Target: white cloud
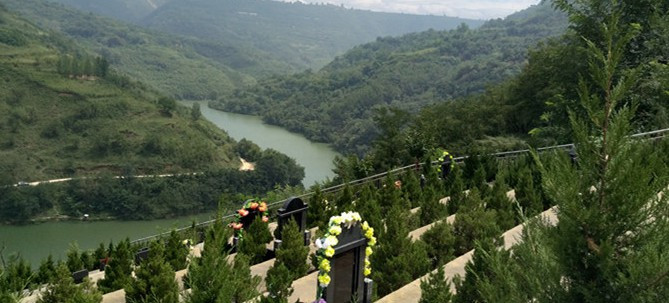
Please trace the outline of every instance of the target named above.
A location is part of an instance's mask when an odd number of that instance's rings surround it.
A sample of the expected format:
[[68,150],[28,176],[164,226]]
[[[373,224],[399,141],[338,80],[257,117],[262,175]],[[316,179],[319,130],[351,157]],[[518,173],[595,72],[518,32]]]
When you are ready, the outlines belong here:
[[504,17],[512,13],[526,8],[534,4],[538,4],[540,0],[301,0],[302,2],[313,3],[328,3],[338,5],[342,4],[346,7],[360,9],[387,12],[418,14],[445,15],[467,18],[487,19]]

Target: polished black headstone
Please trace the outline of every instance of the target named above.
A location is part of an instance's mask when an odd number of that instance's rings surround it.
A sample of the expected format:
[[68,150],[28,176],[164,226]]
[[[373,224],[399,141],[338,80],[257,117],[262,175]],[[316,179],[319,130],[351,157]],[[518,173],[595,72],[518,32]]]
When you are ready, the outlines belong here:
[[370,302],[365,300],[365,284],[364,271],[365,249],[367,246],[367,240],[364,236],[360,225],[356,224],[350,228],[343,227],[342,232],[338,237],[338,244],[334,247],[335,253],[331,260],[330,283],[324,292],[324,298],[329,303],[350,303],[352,298],[357,298],[358,302]]
[[282,239],[281,235],[284,225],[287,224],[290,219],[294,219],[297,224],[300,232],[304,232],[307,226],[306,219],[306,212],[309,206],[305,204],[302,199],[295,197],[289,198],[277,212],[278,221],[278,225],[275,234],[275,239]]
[[142,261],[148,258],[149,248],[145,248],[141,248],[141,249],[135,253],[135,260],[134,260],[136,265],[139,265],[141,262]]
[[74,283],[78,284],[82,282],[84,278],[88,277],[88,273],[89,273],[87,269],[83,269],[72,273],[72,277],[74,281]]

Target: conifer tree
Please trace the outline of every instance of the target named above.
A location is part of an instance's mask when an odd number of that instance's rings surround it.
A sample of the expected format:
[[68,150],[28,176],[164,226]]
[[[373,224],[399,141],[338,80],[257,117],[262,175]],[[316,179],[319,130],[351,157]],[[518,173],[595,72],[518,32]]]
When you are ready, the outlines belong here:
[[454,283],[456,284],[457,294],[452,302],[456,303],[489,302],[481,297],[477,287],[480,279],[489,279],[493,278],[493,272],[490,271],[491,265],[487,261],[491,260],[486,254],[492,253],[493,254],[499,253],[504,255],[504,259],[508,260],[509,252],[504,250],[498,251],[495,246],[495,244],[491,238],[487,238],[480,241],[476,241],[475,250],[472,259],[465,267],[466,274],[464,280],[460,279],[455,279]]
[[309,198],[308,203],[309,207],[307,210],[307,226],[310,227],[323,226],[327,223],[328,217],[328,206],[325,201],[326,200],[318,184],[313,187],[313,195]]
[[410,202],[411,208],[418,207],[422,200],[422,192],[419,181],[414,172],[410,171],[403,175],[402,189],[403,193],[403,197],[405,200]]
[[261,298],[261,303],[288,303],[288,297],[292,294],[293,290],[291,286],[294,276],[284,264],[280,262],[277,262],[267,271],[266,284],[268,296]]
[[447,211],[446,205],[443,204],[439,201],[440,199],[436,194],[434,186],[430,185],[424,188],[424,192],[422,196],[421,206],[419,214],[420,222],[420,226],[424,226],[428,224],[432,223],[442,218],[446,215]]
[[142,260],[141,264],[135,271],[135,276],[125,288],[126,297],[126,301],[130,303],[151,302],[178,303],[178,286],[175,277],[175,272],[164,258],[164,249],[162,243],[153,241],[150,245],[149,254],[147,259]]
[[347,183],[343,189],[337,195],[335,199],[336,213],[344,212],[348,211],[352,211],[354,207],[352,203],[354,200],[354,196],[350,187]]
[[19,302],[20,299],[24,297],[24,289],[28,288],[33,279],[30,270],[30,266],[21,258],[12,257],[8,262],[6,262],[0,249],[0,302]]
[[451,261],[454,257],[456,239],[453,233],[453,227],[447,222],[443,221],[434,225],[431,229],[427,230],[421,237],[421,240],[427,244],[427,253],[433,266],[439,266]]
[[246,254],[251,259],[251,264],[255,264],[262,261],[267,251],[265,246],[272,240],[272,236],[269,230],[267,222],[262,222],[260,216],[257,216],[252,224],[250,224],[249,228],[243,231],[243,235],[238,244],[238,253]]
[[186,302],[193,303],[224,302],[232,302],[235,292],[231,281],[234,281],[234,273],[233,266],[227,261],[228,253],[224,248],[228,239],[231,235],[230,229],[224,227],[219,219],[215,224],[207,230],[203,250],[200,257],[195,259],[190,263],[188,273],[184,279],[184,284],[189,286],[191,291],[186,294]]
[[421,286],[421,297],[418,303],[433,303],[437,302],[442,303],[447,303],[451,302],[452,296],[450,288],[450,282],[446,280],[444,271],[443,266],[438,266],[437,272],[431,272],[427,279],[421,281],[420,288]]
[[56,266],[53,259],[53,257],[50,253],[47,258],[42,260],[39,267],[36,279],[37,282],[42,284],[50,281],[55,276],[56,272]]
[[285,265],[288,270],[297,278],[306,275],[308,268],[307,259],[309,252],[309,247],[304,245],[304,239],[295,221],[291,219],[283,228],[282,233],[282,243],[276,254],[276,262],[279,262]]
[[96,263],[92,254],[88,251],[82,251],[80,257],[83,267],[82,269],[93,270],[94,266],[95,268]]
[[98,281],[98,288],[105,293],[117,290],[123,288],[130,283],[131,278],[133,258],[130,249],[130,242],[127,238],[118,244],[111,255],[109,262],[106,267],[105,272],[105,278]]
[[381,207],[378,201],[379,196],[376,190],[370,185],[366,185],[368,186],[364,186],[358,199],[356,205],[356,209],[364,220],[367,221],[370,226],[374,228],[377,234],[377,237],[380,237],[380,235],[384,230],[379,227],[383,226],[383,215]]
[[448,213],[451,214],[455,214],[458,210],[461,204],[466,197],[465,190],[466,190],[464,182],[462,176],[461,170],[457,169],[452,172],[453,183],[450,188],[449,196],[449,200],[447,205]]
[[385,222],[385,232],[380,233],[379,240],[376,251],[371,256],[375,269],[372,273],[373,280],[377,283],[377,291],[380,296],[387,294],[417,278],[426,272],[430,266],[429,262],[424,261],[428,259],[426,247],[420,242],[412,243],[408,236],[408,228],[407,223],[408,211],[396,205],[389,210]]
[[531,217],[543,211],[543,205],[541,199],[541,193],[537,191],[534,182],[532,172],[527,166],[519,171],[518,176],[518,183],[515,189],[516,199],[526,216]]
[[501,230],[507,230],[515,226],[518,222],[514,211],[515,205],[507,196],[508,188],[504,182],[504,178],[498,178],[495,182],[488,197],[485,199],[486,209],[492,210],[496,210],[497,219],[496,221]]
[[175,230],[172,230],[167,240],[165,252],[165,259],[175,272],[176,271],[186,268],[187,257],[190,250],[182,243],[181,238],[176,232]]
[[484,204],[475,188],[470,191],[457,214],[453,227],[453,232],[456,238],[455,247],[455,255],[459,256],[472,249],[474,241],[494,237],[502,233],[495,221],[496,217],[495,211],[485,209]]
[[51,279],[49,284],[39,297],[37,303],[97,303],[102,301],[102,293],[95,289],[87,277],[79,286],[75,284],[70,272],[66,265],[61,263],[56,269],[55,276]]
[[261,281],[260,276],[251,276],[250,260],[245,254],[236,254],[233,267],[233,274],[234,280],[230,281],[233,285],[232,287],[234,291],[233,296],[233,302],[246,302],[252,300],[261,294],[256,290]]
[[76,243],[72,243],[69,248],[67,254],[67,259],[66,263],[68,268],[71,272],[75,272],[85,268],[85,266],[82,261],[78,246]]

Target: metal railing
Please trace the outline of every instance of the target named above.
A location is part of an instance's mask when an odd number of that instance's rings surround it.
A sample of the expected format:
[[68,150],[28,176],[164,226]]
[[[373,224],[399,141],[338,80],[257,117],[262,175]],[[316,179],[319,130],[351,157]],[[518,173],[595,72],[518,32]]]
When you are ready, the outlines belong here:
[[[335,193],[341,190],[347,186],[353,186],[364,185],[381,180],[390,174],[401,174],[413,170],[419,169],[424,164],[413,164],[393,169],[387,172],[379,173],[360,179],[329,187],[321,190],[322,193]],[[666,137],[669,133],[669,128],[639,133],[629,136],[635,138],[654,140],[660,139]],[[488,155],[498,158],[512,158],[529,153],[530,149],[519,150],[493,153]],[[564,144],[533,149],[540,153],[561,149],[568,150],[574,147],[573,143],[568,144]],[[233,218],[237,213],[233,213],[221,217],[197,223],[194,227],[202,227],[212,224],[218,220],[224,220]],[[172,231],[146,237],[132,241],[131,243],[144,242],[159,238],[167,235]],[[274,209],[288,201],[288,199],[268,203],[268,210]],[[470,156],[462,156],[453,158],[454,163],[461,163]],[[296,197],[303,199],[312,196],[315,192],[309,192]],[[179,228],[174,231],[181,232],[193,228],[193,225],[185,227]],[[432,161],[430,165],[439,165],[440,161]]]

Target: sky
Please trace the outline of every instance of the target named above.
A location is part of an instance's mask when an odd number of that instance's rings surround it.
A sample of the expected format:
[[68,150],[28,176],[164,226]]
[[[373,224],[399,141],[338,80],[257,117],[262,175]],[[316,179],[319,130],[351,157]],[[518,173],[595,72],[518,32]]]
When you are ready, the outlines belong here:
[[352,8],[376,11],[417,14],[443,15],[457,17],[480,19],[502,18],[512,13],[523,9],[540,2],[540,0],[301,0],[302,2],[311,3],[329,3],[337,5],[343,5],[348,8]]

